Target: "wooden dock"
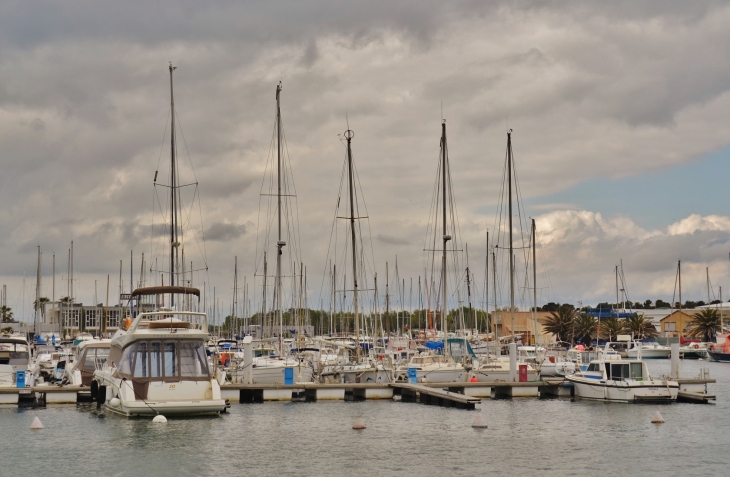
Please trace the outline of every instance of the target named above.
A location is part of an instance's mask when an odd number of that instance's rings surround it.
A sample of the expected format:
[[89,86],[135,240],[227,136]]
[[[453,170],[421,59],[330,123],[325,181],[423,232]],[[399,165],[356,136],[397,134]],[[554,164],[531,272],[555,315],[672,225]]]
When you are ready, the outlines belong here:
[[421,383],[416,384],[406,383],[391,383],[390,387],[400,390],[401,400],[405,402],[418,402],[426,404],[431,404],[450,407],[456,407],[464,409],[474,409],[476,404],[481,402],[481,398],[471,397],[461,393],[444,390],[439,387]]

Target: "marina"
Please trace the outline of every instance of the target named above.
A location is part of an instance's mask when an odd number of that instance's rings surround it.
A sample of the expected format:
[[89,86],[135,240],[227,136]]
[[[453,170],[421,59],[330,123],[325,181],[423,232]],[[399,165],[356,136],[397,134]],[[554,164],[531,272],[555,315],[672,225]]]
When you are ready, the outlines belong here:
[[68,0],[59,4],[8,3],[0,20],[0,203],[0,476],[53,476],[430,476],[648,477],[729,475],[727,441],[730,426],[730,224],[726,180],[730,175],[730,48],[730,1],[620,3],[417,1],[344,3],[331,1],[134,3],[115,5]]
[[[719,398],[716,405],[702,406],[682,403],[662,406],[613,404],[573,401],[569,397],[542,399],[482,399],[476,411],[406,402],[372,401],[272,402],[264,404],[234,404],[221,417],[171,419],[163,426],[152,423],[150,418],[128,419],[97,409],[95,402],[37,407],[0,406],[0,419],[4,432],[11,432],[23,439],[27,452],[41,452],[47,456],[65,456],[67,463],[53,471],[61,476],[89,473],[107,474],[113,468],[116,475],[161,474],[175,461],[180,475],[208,475],[213,465],[216,473],[237,472],[244,465],[248,472],[271,472],[285,475],[301,473],[302,465],[297,457],[308,455],[307,474],[341,476],[341,467],[356,464],[362,472],[378,472],[383,475],[414,473],[430,476],[435,466],[448,466],[451,475],[470,476],[483,467],[504,474],[535,472],[548,476],[613,472],[618,458],[635,473],[650,476],[671,475],[678,466],[705,475],[723,475],[725,465],[722,428],[730,424],[730,383],[727,367],[719,363],[682,362],[682,373],[697,375],[706,367],[718,382],[710,385]],[[0,450],[0,458],[20,473],[32,472],[38,465],[5,447]],[[436,442],[446,440],[470,458],[464,459],[436,444],[425,452],[412,452],[413,446],[425,440]],[[569,458],[602,444],[604,457],[588,461]],[[650,372],[659,375],[669,372],[669,362],[653,359]],[[671,453],[662,451],[665,441],[674,439],[681,434],[684,443]],[[476,412],[481,412],[489,427],[477,430],[470,426]],[[352,431],[352,423],[360,415],[368,425],[365,431]],[[45,429],[33,432],[28,427],[35,416],[40,417]],[[280,443],[285,432],[287,445],[271,458],[270,449]],[[649,422],[658,409],[666,423],[658,425]],[[86,444],[97,441],[94,458],[87,457]],[[532,450],[528,453],[514,447],[515,437]],[[389,456],[385,459],[373,459],[370,454]],[[241,442],[245,442],[245,457],[241,458]],[[656,459],[647,459],[647,455],[663,455]]]

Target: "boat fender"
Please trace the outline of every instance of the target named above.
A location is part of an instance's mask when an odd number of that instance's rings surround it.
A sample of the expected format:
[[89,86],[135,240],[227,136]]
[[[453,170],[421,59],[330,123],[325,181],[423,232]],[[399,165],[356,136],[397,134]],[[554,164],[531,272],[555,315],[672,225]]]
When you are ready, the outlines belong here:
[[97,401],[98,404],[101,405],[105,403],[106,399],[106,386],[98,386]]
[[92,399],[95,399],[97,397],[98,391],[98,382],[95,380],[91,382],[90,387],[90,392]]

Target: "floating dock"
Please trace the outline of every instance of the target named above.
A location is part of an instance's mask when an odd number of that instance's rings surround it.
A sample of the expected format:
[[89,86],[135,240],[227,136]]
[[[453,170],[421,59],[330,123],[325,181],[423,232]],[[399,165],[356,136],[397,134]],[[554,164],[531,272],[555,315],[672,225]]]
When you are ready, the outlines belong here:
[[[221,397],[231,403],[260,403],[268,401],[284,401],[383,400],[399,399],[404,402],[414,402],[467,409],[473,409],[484,398],[503,399],[537,397],[570,397],[572,385],[563,378],[547,378],[539,381],[517,382],[410,383],[405,382],[385,383],[337,383],[333,384],[297,383],[292,385],[276,384],[225,384],[221,386]],[[68,404],[91,401],[90,388],[85,386],[71,386],[44,385],[24,388],[0,387],[0,405],[16,405],[26,403],[33,403],[41,405]],[[707,384],[716,383],[715,379],[705,378],[678,378],[679,388],[678,402],[707,403],[716,399],[715,395],[708,393]]]

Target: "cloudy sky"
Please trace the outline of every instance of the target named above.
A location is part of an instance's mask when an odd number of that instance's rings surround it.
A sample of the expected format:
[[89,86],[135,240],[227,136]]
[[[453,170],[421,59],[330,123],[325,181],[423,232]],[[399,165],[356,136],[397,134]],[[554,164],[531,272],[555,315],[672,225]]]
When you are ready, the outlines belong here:
[[0,277],[8,286],[8,303],[19,313],[34,293],[37,245],[43,250],[43,295],[51,296],[51,254],[56,252],[56,296],[65,295],[68,247],[74,240],[77,302],[91,303],[96,279],[100,298],[110,273],[112,291],[118,287],[119,259],[129,268],[129,253],[155,255],[150,225],[160,223],[160,209],[153,213],[153,173],[165,176],[169,159],[169,61],[174,64],[180,159],[188,168],[183,182],[198,181],[200,204],[190,230],[203,224],[205,245],[188,238],[187,254],[196,267],[205,260],[210,271],[194,278],[216,287],[219,298],[230,304],[234,255],[238,257],[241,282],[255,273],[260,194],[271,143],[276,83],[283,82],[282,113],[297,198],[301,259],[307,267],[311,300],[318,301],[345,152],[338,136],[350,125],[361,187],[368,211],[375,267],[381,278],[398,257],[400,278],[417,280],[424,267],[422,252],[438,158],[441,117],[447,122],[452,177],[463,242],[469,244],[471,268],[482,278],[486,229],[493,230],[500,193],[507,128],[513,129],[513,145],[525,216],[536,218],[540,259],[539,301],[596,303],[615,297],[614,268],[621,259],[631,299],[672,299],[677,260],[683,261],[683,299],[705,299],[705,270],[730,299],[730,228],[725,177],[730,171],[730,5],[726,2],[363,2],[353,5],[325,1],[237,2],[66,2],[4,2],[0,8],[0,202]]

